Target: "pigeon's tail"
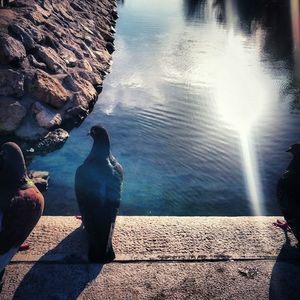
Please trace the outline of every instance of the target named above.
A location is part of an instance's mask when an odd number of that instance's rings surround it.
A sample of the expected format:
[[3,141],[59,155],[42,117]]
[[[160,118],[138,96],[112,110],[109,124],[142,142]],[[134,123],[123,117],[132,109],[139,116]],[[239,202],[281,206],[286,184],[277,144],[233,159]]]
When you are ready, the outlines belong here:
[[94,263],[104,264],[112,262],[115,258],[115,254],[113,248],[111,247],[105,251],[103,251],[103,245],[90,245],[88,256],[90,261]]
[[300,225],[298,219],[290,218],[288,218],[287,221],[290,227],[291,228],[294,235],[300,244]]
[[0,293],[1,293],[3,285],[3,278],[5,270],[4,268],[0,273]]
[[112,237],[114,229],[114,222],[111,223],[107,222],[101,229],[98,233],[96,238],[92,238],[90,239],[89,248],[89,259],[91,262],[103,264],[111,262],[115,259],[115,254],[113,248],[112,241]]

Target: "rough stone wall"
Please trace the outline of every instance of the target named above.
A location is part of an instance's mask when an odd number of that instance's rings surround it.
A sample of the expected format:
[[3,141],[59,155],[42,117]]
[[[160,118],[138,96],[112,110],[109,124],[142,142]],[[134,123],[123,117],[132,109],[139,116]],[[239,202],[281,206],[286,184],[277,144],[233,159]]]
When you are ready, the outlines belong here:
[[111,60],[111,54],[114,50],[114,28],[117,17],[115,0],[60,0],[22,0],[12,1],[0,8],[0,136],[12,134],[24,140],[39,140],[55,129],[60,128],[70,129],[78,124],[86,117],[96,100],[102,88],[102,82],[109,69]]

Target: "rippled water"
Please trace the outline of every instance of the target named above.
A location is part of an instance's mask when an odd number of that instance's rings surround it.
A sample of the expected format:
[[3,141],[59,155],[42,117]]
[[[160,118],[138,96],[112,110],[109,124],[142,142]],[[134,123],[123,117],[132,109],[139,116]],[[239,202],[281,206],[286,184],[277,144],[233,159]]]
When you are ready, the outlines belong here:
[[[93,124],[101,123],[108,128],[112,141],[112,152],[125,168],[125,179],[120,214],[131,215],[229,215],[278,214],[275,190],[277,179],[291,157],[285,151],[290,144],[300,140],[300,117],[298,113],[299,78],[300,74],[299,1],[258,1],[218,0],[214,1],[168,0],[127,0],[119,5],[119,15],[116,38],[116,51],[113,55],[114,63],[110,74],[105,81],[104,89],[92,113],[79,128],[72,131],[70,138],[62,149],[43,157],[36,157],[29,168],[51,171],[50,187],[47,193],[46,214],[75,214],[77,210],[73,187],[74,172],[90,151],[91,140],[85,135]],[[259,199],[259,208],[255,211],[255,197]]]

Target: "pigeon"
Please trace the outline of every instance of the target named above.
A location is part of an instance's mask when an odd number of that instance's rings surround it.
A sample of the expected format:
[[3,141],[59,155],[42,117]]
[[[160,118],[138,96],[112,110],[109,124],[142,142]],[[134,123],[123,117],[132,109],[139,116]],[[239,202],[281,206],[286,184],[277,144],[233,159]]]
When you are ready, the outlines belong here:
[[15,1],[7,0],[0,0],[0,8],[2,8],[7,6],[11,3],[9,2],[13,2]]
[[[44,200],[43,196],[36,187],[33,182],[28,178],[24,158],[21,150],[16,143],[8,142],[2,145],[0,155],[0,282],[2,282],[5,267],[18,250],[35,226],[42,214],[44,207]],[[0,283],[0,290],[2,284]]]
[[279,205],[286,222],[282,222],[278,220],[274,225],[282,228],[286,230],[290,229],[300,243],[300,143],[295,143],[286,151],[291,153],[293,157],[287,168],[279,179],[277,186],[277,197]]
[[81,166],[78,167],[75,177],[75,190],[78,204],[81,215],[84,228],[87,232],[89,243],[89,249],[88,256],[90,261],[102,264],[111,262],[115,259],[115,255],[112,244],[112,238],[116,217],[120,204],[122,183],[123,179],[123,171],[122,167],[112,155],[110,152],[110,141],[106,129],[99,125],[95,125],[91,129],[89,134],[94,140],[92,148],[89,154]]

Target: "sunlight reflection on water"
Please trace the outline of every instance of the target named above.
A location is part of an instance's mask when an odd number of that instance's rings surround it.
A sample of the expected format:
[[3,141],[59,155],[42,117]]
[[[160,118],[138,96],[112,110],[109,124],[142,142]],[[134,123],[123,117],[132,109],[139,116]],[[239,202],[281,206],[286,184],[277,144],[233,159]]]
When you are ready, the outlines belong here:
[[[72,214],[77,212],[73,187],[75,170],[87,155],[91,145],[86,133],[92,125],[99,122],[109,129],[112,142],[112,151],[125,168],[125,178],[120,213],[127,215],[226,215],[277,214],[275,187],[278,176],[286,166],[290,157],[283,152],[291,144],[299,140],[300,119],[297,113],[299,86],[299,59],[296,53],[298,27],[297,12],[284,1],[274,1],[272,8],[260,4],[264,1],[242,0],[170,0],[166,1],[126,0],[119,10],[120,17],[117,23],[116,46],[111,74],[105,79],[103,91],[92,113],[78,129],[73,130],[63,149],[43,157],[36,157],[29,168],[50,170],[51,179],[47,199],[46,214]],[[291,0],[294,8],[299,4]]]

